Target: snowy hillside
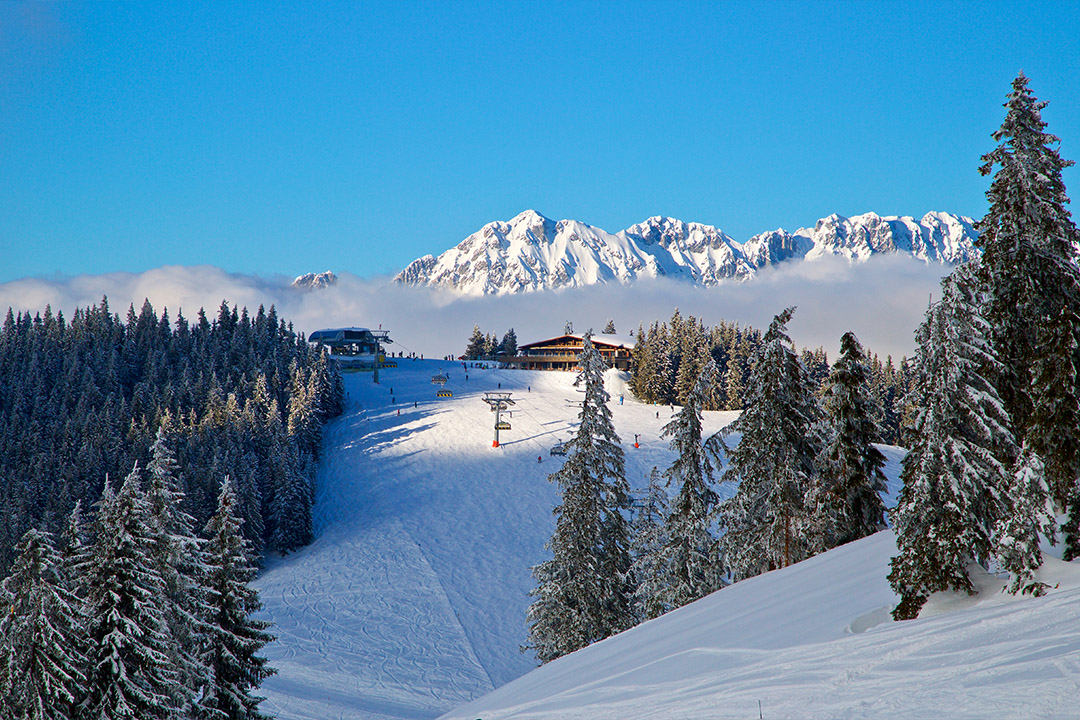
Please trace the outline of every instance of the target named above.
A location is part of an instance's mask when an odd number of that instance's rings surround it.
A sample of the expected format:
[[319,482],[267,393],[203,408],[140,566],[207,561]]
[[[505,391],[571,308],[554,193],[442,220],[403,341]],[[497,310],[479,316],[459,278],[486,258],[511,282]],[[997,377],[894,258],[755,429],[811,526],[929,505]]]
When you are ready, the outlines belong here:
[[887,612],[897,601],[884,578],[889,558],[895,551],[894,535],[889,530],[778,571],[746,580],[629,631],[555,661],[473,703],[445,715],[443,720],[474,720],[579,718],[593,720],[758,718],[770,718],[894,718],[1074,718],[1080,690],[1080,567],[1051,559],[1043,569],[1043,579],[1061,586],[1040,600],[1000,594],[1001,583],[985,573],[975,576],[982,589],[977,599],[935,595],[921,620],[894,623]]
[[[278,639],[266,651],[278,674],[264,682],[265,710],[289,719],[454,718],[751,718],[762,700],[765,718],[923,718],[949,710],[948,717],[1067,717],[1080,689],[1080,568],[1051,561],[1044,579],[1061,585],[1043,599],[1015,598],[997,593],[992,576],[978,598],[934,597],[919,621],[889,623],[887,611],[896,601],[885,580],[894,539],[887,532],[729,588],[656,620],[531,672],[536,663],[517,649],[526,639],[524,615],[534,583],[528,568],[544,558],[557,491],[546,479],[560,460],[547,453],[554,442],[568,438],[579,397],[569,373],[468,369],[454,363],[403,360],[374,386],[370,373],[345,376],[349,408],[327,428],[315,509],[318,539],[310,546],[269,564],[257,582]],[[620,383],[611,377],[613,419],[627,452],[627,473],[633,486],[642,486],[651,467],[668,465],[673,457],[659,434],[672,410],[619,399]],[[511,390],[517,403],[498,450],[491,447],[492,415],[479,397],[494,389]],[[901,450],[885,447],[891,491],[895,494]],[[733,418],[733,412],[706,413],[705,432],[714,432]],[[442,369],[454,397],[440,400],[430,378]]]
[[[558,461],[548,450],[559,440],[567,439],[578,408],[568,404],[579,397],[569,373],[470,369],[468,382],[460,364],[401,360],[399,368],[384,370],[377,386],[367,373],[346,375],[347,413],[327,427],[315,508],[317,540],[307,548],[268,563],[257,584],[279,640],[266,648],[277,675],[264,682],[265,708],[281,718],[432,718],[527,673],[536,663],[517,649],[526,641],[524,617],[533,583],[529,568],[544,558],[543,546],[552,532],[556,489],[546,480]],[[616,427],[627,449],[627,472],[632,485],[643,486],[650,468],[671,462],[667,444],[657,437],[672,411],[627,401],[620,407],[615,396],[612,409]],[[480,397],[500,385],[518,400],[498,450],[491,447],[493,416]],[[453,399],[439,399],[430,379],[441,369],[447,372]],[[707,413],[706,430],[717,431],[733,413]],[[640,433],[641,449],[633,450],[634,433]]]
[[638,278],[673,277],[710,287],[728,279],[747,280],[763,268],[783,262],[834,255],[860,261],[878,253],[902,252],[926,263],[953,263],[966,261],[974,252],[976,234],[971,219],[945,213],[929,213],[919,221],[909,217],[882,217],[872,213],[846,218],[835,214],[818,221],[814,227],[789,233],[781,229],[758,235],[741,244],[715,227],[657,216],[614,234],[574,220],[553,221],[530,209],[506,222],[491,222],[436,258],[430,255],[415,260],[394,279],[398,284],[439,286],[470,295],[504,294],[615,282],[628,285]]

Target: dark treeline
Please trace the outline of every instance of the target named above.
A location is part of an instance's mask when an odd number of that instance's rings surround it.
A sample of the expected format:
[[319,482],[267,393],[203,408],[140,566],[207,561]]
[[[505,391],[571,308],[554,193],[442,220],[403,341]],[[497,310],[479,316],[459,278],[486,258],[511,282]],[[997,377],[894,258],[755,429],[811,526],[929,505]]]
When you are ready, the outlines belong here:
[[469,360],[494,359],[498,356],[507,356],[511,357],[517,354],[517,338],[514,329],[510,328],[503,336],[500,342],[495,333],[483,333],[478,325],[474,325],[474,329],[468,341],[464,354],[464,358]]
[[[711,328],[692,315],[684,318],[677,308],[669,321],[655,322],[647,329],[640,325],[637,331],[630,389],[643,402],[684,406],[694,383],[710,359],[715,366],[715,381],[706,396],[704,410],[740,410],[744,408],[754,359],[763,342],[762,333],[757,329],[723,321]],[[883,361],[875,354],[869,353],[867,359],[872,394],[880,407],[881,416],[877,418],[881,443],[900,444],[902,400],[910,386],[912,376],[905,357],[896,365],[890,355]],[[827,385],[830,363],[825,350],[820,347],[814,350],[802,349],[800,358],[812,383],[821,395]]]
[[159,316],[147,301],[138,313],[130,306],[125,321],[111,311],[105,298],[99,305],[76,310],[70,320],[48,308],[42,313],[8,313],[0,333],[0,556],[0,570],[6,571],[13,559],[13,547],[29,528],[58,532],[77,501],[89,509],[99,500],[106,477],[124,478],[137,462],[144,466],[159,427],[176,450],[191,513],[200,528],[214,512],[222,478],[233,477],[245,536],[255,547],[285,552],[310,542],[314,472],[320,449],[322,423],[342,411],[342,385],[336,370],[271,310],[260,307],[254,316],[224,302],[213,321],[201,309],[192,323],[180,313],[173,321],[166,310]]

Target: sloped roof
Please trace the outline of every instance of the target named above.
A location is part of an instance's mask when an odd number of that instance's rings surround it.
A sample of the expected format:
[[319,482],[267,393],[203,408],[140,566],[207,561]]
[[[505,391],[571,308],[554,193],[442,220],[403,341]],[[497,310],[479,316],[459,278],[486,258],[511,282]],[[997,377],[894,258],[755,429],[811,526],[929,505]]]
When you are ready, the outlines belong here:
[[[594,334],[590,337],[595,345],[601,345],[618,348],[623,348],[631,350],[636,346],[636,340],[632,337],[624,336],[613,334]],[[574,339],[583,342],[584,334],[565,334],[551,338],[517,346],[519,350],[551,344],[557,341],[567,339]]]

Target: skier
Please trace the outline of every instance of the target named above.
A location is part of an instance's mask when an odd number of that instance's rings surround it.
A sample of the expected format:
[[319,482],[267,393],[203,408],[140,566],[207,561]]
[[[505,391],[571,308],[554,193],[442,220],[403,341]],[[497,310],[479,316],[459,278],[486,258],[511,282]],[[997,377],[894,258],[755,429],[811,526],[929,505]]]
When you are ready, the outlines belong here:
[[538,458],[537,461],[539,465],[542,461],[542,456],[538,455]]

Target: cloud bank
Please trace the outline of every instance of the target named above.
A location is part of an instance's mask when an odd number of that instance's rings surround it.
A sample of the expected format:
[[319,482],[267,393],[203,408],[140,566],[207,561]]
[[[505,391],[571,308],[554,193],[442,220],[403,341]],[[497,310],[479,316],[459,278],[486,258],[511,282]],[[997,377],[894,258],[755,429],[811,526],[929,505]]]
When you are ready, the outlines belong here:
[[210,266],[167,266],[140,273],[115,273],[53,278],[31,278],[0,284],[0,308],[37,312],[49,305],[69,316],[75,308],[91,305],[107,295],[112,309],[123,315],[130,303],[138,309],[147,298],[158,312],[167,307],[173,318],[180,309],[190,320],[201,306],[212,316],[222,301],[251,309],[272,305],[301,332],[309,333],[317,328],[353,325],[388,329],[397,349],[435,357],[462,352],[474,325],[500,336],[512,326],[521,343],[558,335],[569,320],[576,330],[599,329],[611,318],[622,335],[653,321],[669,319],[675,307],[712,325],[723,319],[764,329],[775,313],[792,304],[799,308],[789,328],[797,346],[825,347],[833,356],[842,333],[853,330],[865,346],[881,355],[910,355],[914,348],[913,331],[921,320],[930,296],[938,293],[939,279],[949,268],[924,264],[896,254],[853,265],[839,258],[781,265],[748,281],[706,289],[667,279],[640,281],[630,287],[610,285],[500,297],[464,298],[441,291],[392,285],[388,277],[362,278],[340,272],[338,284],[328,289],[305,291],[291,287],[291,278],[238,275]]

